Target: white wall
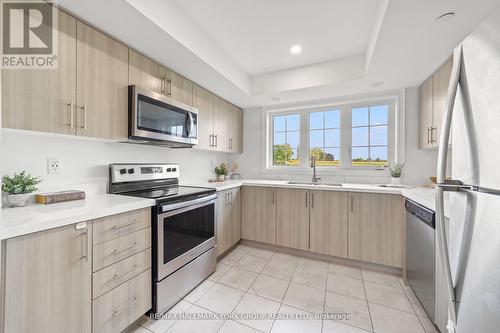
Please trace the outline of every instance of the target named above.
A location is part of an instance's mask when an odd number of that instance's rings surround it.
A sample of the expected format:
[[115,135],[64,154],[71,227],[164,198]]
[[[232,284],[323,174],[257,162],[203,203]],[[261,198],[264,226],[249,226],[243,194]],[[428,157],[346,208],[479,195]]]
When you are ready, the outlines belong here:
[[[98,184],[98,191],[105,191],[108,180],[108,167],[109,163],[148,162],[167,162],[180,164],[181,176],[181,183],[206,183],[208,179],[214,177],[213,170],[217,164],[224,162],[231,158],[229,154],[190,149],[169,149],[169,148],[101,141],[49,134],[41,134],[34,132],[3,130],[1,148],[3,157],[2,172],[9,174],[24,170],[43,179],[43,183],[39,186],[41,190],[69,189],[73,186],[84,184]],[[56,157],[62,159],[62,173],[54,176],[47,173],[47,157]]]
[[[409,88],[405,90],[405,170],[403,176],[403,183],[411,185],[429,184],[429,176],[434,176],[436,173],[437,157],[437,150],[420,150],[418,147],[419,140],[418,125],[419,120],[418,109],[418,88]],[[262,151],[263,144],[262,143],[263,137],[262,132],[263,120],[261,108],[244,109],[244,154],[237,159],[240,167],[243,178],[257,178],[309,180],[312,172],[309,170],[299,173],[290,174],[285,172],[277,173],[276,172],[270,173],[262,170],[262,160],[264,157]],[[318,171],[323,181],[342,182],[385,183],[390,181],[389,175],[387,171],[381,171],[377,172],[371,171],[369,175],[364,175],[361,173],[351,173],[321,175],[321,171]]]

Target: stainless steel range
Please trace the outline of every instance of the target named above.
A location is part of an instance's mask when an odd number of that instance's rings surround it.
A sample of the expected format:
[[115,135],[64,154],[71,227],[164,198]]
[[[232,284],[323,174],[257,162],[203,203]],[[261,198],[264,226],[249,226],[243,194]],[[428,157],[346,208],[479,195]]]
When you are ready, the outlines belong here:
[[110,164],[110,193],[155,199],[157,204],[152,207],[152,240],[153,248],[152,255],[153,279],[152,312],[158,314],[164,313],[174,305],[215,270],[216,260],[215,240],[216,202],[215,190],[210,188],[182,186],[178,185],[179,166],[175,164]]

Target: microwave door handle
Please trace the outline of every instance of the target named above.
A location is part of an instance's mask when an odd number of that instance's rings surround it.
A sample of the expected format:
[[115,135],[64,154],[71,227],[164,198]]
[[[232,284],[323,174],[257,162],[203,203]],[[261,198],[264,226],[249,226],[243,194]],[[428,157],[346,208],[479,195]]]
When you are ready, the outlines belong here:
[[191,112],[188,112],[187,124],[187,137],[189,138],[193,132],[194,130],[194,121],[193,116]]

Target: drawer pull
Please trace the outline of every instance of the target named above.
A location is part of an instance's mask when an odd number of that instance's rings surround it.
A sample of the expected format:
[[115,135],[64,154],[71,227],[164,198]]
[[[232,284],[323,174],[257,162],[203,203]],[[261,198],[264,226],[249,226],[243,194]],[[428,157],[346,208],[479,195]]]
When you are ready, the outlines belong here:
[[126,305],[119,309],[115,311],[114,310],[113,316],[115,317],[119,315],[121,313],[129,308],[133,305],[139,300],[138,298],[134,298],[133,300]]
[[137,268],[140,267],[136,264],[134,265],[129,269],[120,273],[118,273],[114,275],[113,279],[117,279],[133,271]]
[[136,242],[134,242],[134,243],[127,247],[123,248],[119,250],[115,250],[111,253],[115,254],[115,255],[128,250],[133,248],[139,244]]
[[134,220],[134,221],[127,223],[121,224],[117,224],[113,226],[113,229],[118,229],[126,227],[134,224],[139,222],[141,220]]

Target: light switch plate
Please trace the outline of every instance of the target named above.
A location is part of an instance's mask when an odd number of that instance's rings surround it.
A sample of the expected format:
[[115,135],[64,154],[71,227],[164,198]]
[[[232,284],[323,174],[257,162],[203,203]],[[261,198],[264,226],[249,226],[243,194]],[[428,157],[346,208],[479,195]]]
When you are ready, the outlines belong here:
[[47,158],[47,170],[48,174],[60,174],[62,171],[62,162],[60,158]]

